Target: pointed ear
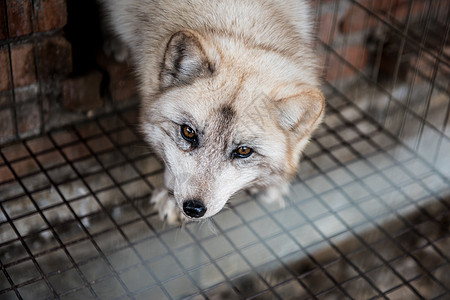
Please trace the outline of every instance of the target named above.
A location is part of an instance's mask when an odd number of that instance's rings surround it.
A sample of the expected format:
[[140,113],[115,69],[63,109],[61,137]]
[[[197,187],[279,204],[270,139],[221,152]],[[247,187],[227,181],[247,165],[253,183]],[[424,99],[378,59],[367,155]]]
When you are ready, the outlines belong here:
[[197,78],[209,76],[213,73],[215,68],[212,62],[210,62],[201,41],[200,37],[188,31],[179,31],[172,35],[166,47],[160,75],[160,88],[165,89],[169,87],[190,84]]
[[324,114],[325,102],[324,97],[320,91],[315,87],[307,85],[303,85],[298,88],[295,95],[287,97],[277,101],[278,115],[278,119],[281,126],[286,129],[295,132],[301,136],[309,135],[320,123]]

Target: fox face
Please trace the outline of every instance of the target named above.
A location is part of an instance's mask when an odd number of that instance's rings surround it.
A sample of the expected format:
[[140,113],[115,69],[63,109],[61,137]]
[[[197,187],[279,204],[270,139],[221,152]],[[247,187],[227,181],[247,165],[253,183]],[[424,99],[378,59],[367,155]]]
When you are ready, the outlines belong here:
[[[244,50],[230,42],[228,47],[223,47],[224,41],[211,42],[193,31],[181,31],[172,35],[166,46],[159,73],[159,91],[143,102],[141,113],[141,127],[146,140],[150,143],[154,151],[166,165],[166,186],[169,197],[174,197],[178,207],[190,219],[201,219],[213,216],[221,210],[232,195],[243,189],[267,187],[289,181],[296,171],[300,154],[323,115],[324,101],[322,94],[313,86],[276,75],[280,68],[284,69],[283,74],[292,67],[275,53],[266,53],[259,50]],[[236,51],[243,54],[236,58]],[[273,61],[279,59],[274,68]]]

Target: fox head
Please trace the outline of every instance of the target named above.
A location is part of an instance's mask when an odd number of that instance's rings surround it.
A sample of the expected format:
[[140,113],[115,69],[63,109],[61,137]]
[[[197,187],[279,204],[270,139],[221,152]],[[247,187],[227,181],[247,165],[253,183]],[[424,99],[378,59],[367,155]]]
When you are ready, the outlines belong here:
[[144,98],[141,113],[141,127],[145,137],[167,168],[166,187],[176,200],[178,206],[188,218],[197,219],[211,217],[220,211],[233,194],[243,189],[264,187],[285,183],[295,174],[300,156],[313,131],[321,121],[324,111],[324,98],[320,91],[307,78],[314,77],[313,68],[305,62],[303,70],[282,53],[274,50],[234,42],[232,38],[222,37],[213,39],[188,30],[174,33],[167,42],[160,64],[158,91]]

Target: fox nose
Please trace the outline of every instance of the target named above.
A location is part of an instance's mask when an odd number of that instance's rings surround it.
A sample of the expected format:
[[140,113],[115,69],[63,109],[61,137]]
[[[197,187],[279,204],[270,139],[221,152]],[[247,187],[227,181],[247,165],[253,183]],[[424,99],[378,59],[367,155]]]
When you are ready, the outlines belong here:
[[203,216],[206,213],[207,209],[202,202],[195,200],[188,200],[183,203],[183,209],[186,214],[190,217],[195,218],[199,218]]

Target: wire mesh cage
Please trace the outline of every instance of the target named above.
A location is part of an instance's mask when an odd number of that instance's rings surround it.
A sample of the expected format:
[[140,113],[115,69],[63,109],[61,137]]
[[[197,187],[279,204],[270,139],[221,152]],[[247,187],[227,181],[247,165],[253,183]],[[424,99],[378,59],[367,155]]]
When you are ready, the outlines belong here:
[[[0,97],[11,99],[0,103],[0,114],[13,117],[0,120],[2,130],[13,124],[11,138],[5,138],[0,151],[0,299],[237,299],[241,298],[274,299],[450,299],[450,4],[446,1],[334,1],[315,1],[319,55],[323,58],[323,89],[327,99],[327,116],[306,150],[284,207],[259,202],[245,192],[235,196],[228,207],[206,223],[188,223],[181,228],[164,224],[148,201],[153,190],[162,184],[163,167],[142,141],[136,129],[136,108],[118,109],[105,115],[46,131],[45,124],[46,82],[38,71],[36,100],[20,101],[21,89],[14,84],[1,86]],[[14,38],[9,31],[1,45],[0,66],[7,66],[8,78],[22,78],[14,73],[14,49],[30,38],[37,45],[41,37],[61,33],[57,30],[42,34],[31,31],[27,38]],[[36,135],[22,134],[19,115],[28,113],[23,106],[36,104],[40,107]],[[40,53],[37,46],[31,54],[38,70]],[[37,26],[35,9],[31,19],[36,32]]]

